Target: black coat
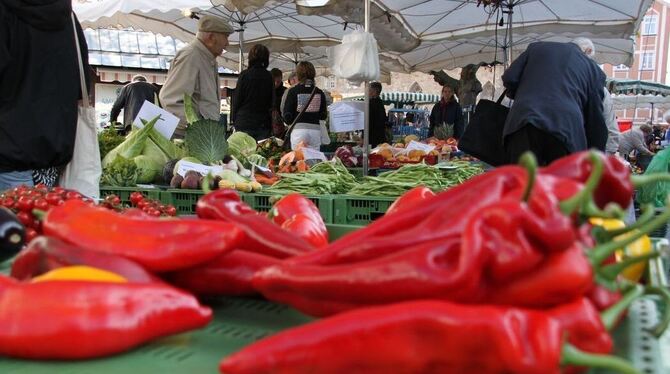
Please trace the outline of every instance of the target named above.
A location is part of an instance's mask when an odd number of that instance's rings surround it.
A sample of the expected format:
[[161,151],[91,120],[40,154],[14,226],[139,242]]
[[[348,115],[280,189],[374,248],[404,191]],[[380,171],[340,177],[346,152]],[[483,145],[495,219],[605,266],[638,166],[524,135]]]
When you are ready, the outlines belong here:
[[596,63],[583,53],[577,45],[572,43],[539,42],[531,44],[511,65],[502,77],[504,85],[508,90],[508,96],[515,100],[508,115],[504,130],[504,136],[510,135],[527,125],[531,125],[554,136],[563,143],[569,152],[584,150],[593,147],[604,151],[607,138],[607,129],[603,114],[603,90],[606,76]]
[[378,98],[370,98],[369,103],[369,127],[370,131],[369,140],[370,145],[374,147],[387,141],[386,137],[387,117],[383,103],[381,99],[377,97]]
[[131,126],[135,118],[139,112],[145,101],[145,100],[154,103],[155,99],[155,95],[158,95],[158,89],[151,83],[140,81],[130,83],[123,87],[113,105],[110,115],[110,121],[116,121],[121,110],[124,109],[124,115],[123,122],[124,126]]
[[436,104],[434,106],[431,111],[430,118],[429,136],[433,136],[435,127],[444,123],[454,125],[454,131],[453,138],[460,139],[464,131],[464,126],[462,110],[458,102],[452,99],[445,106],[442,100]]
[[[71,17],[71,0],[1,0],[0,5],[0,172],[35,169],[64,165],[70,161],[73,152],[77,118],[77,102],[81,97],[78,61]],[[77,31],[85,73],[89,71],[87,45],[81,28],[77,22]],[[90,77],[86,75],[87,83]]]
[[274,83],[271,73],[265,68],[261,66],[252,66],[242,72],[239,76],[237,85],[234,91],[232,103],[232,119],[236,130],[254,134],[260,132],[269,132],[271,128],[271,112],[273,103],[274,91]]

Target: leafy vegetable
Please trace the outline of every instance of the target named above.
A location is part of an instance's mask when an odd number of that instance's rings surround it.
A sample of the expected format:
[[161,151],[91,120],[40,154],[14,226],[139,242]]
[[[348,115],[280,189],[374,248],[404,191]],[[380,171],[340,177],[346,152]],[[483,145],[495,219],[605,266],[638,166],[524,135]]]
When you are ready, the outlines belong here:
[[133,158],[133,160],[137,168],[137,178],[136,183],[152,183],[161,172],[163,163],[157,161],[149,156],[145,155],[141,155]]
[[104,167],[101,179],[101,185],[128,187],[137,185],[138,172],[136,164],[132,159],[128,159],[121,156],[117,155],[108,165]]
[[191,96],[187,94],[184,94],[184,101],[185,115],[186,121],[188,124],[192,124],[197,122],[201,119],[199,115],[197,113],[194,106]]
[[185,143],[189,155],[195,157],[205,163],[210,164],[216,161],[222,160],[228,151],[228,143],[226,140],[226,129],[217,122],[212,120],[203,119],[189,125],[186,130]]
[[264,157],[258,154],[252,154],[254,155],[250,155],[247,159],[249,163],[252,163],[259,166],[266,167],[268,166],[268,160]]
[[249,135],[243,132],[235,132],[228,138],[228,142],[230,149],[230,154],[238,159],[242,162],[246,164],[248,163],[247,158],[253,154],[255,154],[257,149],[257,143],[255,139]]
[[152,141],[151,138],[147,138],[145,142],[145,146],[142,152],[141,156],[145,156],[150,158],[154,160],[157,164],[163,165],[169,161],[169,157],[159,148],[157,144]]
[[112,127],[104,130],[98,134],[98,138],[100,150],[100,154],[101,160],[110,151],[115,148],[123,142],[125,138],[121,135]]
[[112,150],[103,158],[102,163],[103,167],[110,165],[116,158],[119,155],[126,159],[130,159],[141,154],[145,146],[146,140],[148,139],[149,133],[153,128],[160,117],[158,115],[157,117],[148,122],[142,129],[133,129],[123,142]]

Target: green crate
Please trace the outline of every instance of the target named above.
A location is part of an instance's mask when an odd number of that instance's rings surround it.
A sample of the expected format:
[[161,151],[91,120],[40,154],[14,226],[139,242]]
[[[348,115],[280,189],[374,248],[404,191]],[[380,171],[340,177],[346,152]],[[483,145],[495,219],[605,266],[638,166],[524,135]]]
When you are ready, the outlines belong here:
[[351,232],[363,228],[360,226],[349,225],[331,224],[326,225],[328,231],[329,237],[329,242],[334,241]]
[[383,216],[395,199],[391,197],[372,197],[354,196],[340,195],[335,198],[333,203],[334,217],[333,223],[340,224],[363,226],[368,224],[379,217]]
[[[270,211],[273,205],[273,197],[281,198],[280,195],[265,193],[249,193],[244,195],[243,196],[243,200],[257,211],[266,212]],[[318,208],[325,223],[333,223],[333,196],[305,196],[309,199],[314,202]]]
[[172,204],[177,210],[178,215],[190,215],[195,214],[196,205],[199,198],[205,194],[202,190],[176,189],[167,189],[164,193],[162,202]]
[[104,199],[105,196],[113,194],[117,195],[121,200],[122,204],[129,206],[131,205],[130,198],[131,193],[136,191],[142,193],[146,197],[155,200],[161,201],[161,190],[158,188],[150,188],[128,187],[122,187],[100,186],[100,197]]

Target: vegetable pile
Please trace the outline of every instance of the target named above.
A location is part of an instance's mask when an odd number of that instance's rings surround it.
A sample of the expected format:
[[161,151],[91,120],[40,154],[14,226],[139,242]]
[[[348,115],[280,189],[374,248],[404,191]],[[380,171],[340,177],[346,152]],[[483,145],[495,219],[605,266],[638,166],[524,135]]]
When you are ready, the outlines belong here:
[[315,165],[308,171],[300,173],[281,174],[281,179],[271,187],[265,189],[266,192],[279,194],[282,195],[295,192],[307,195],[330,194],[342,194],[346,193],[354,187],[356,183],[355,177],[349,173],[349,172],[339,159],[335,158],[329,162],[322,162]]

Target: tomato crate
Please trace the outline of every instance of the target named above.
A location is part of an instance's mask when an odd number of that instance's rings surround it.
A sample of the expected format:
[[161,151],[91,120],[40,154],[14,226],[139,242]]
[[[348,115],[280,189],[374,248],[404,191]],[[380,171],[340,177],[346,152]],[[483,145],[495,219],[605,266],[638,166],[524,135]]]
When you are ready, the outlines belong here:
[[108,195],[114,194],[120,198],[122,204],[127,206],[131,206],[130,197],[131,193],[136,191],[141,193],[147,198],[161,201],[161,191],[159,187],[152,188],[126,187],[100,186],[100,198],[103,199]]
[[337,224],[354,225],[365,225],[384,215],[390,206],[396,199],[392,197],[377,197],[338,195],[335,199],[333,205],[334,209],[334,219],[333,223]]
[[[281,195],[266,193],[249,193],[243,195],[243,200],[255,210],[263,212],[268,212],[272,207],[275,200],[281,198]],[[325,223],[333,223],[333,196],[305,196],[309,199],[317,206]]]
[[196,205],[199,198],[205,194],[202,190],[176,189],[167,189],[169,190],[163,191],[162,202],[172,204],[177,210],[177,215],[190,215],[195,214]]

